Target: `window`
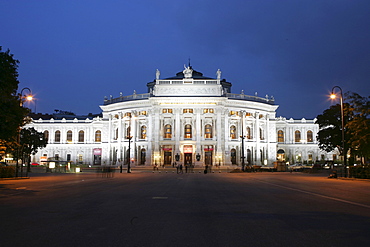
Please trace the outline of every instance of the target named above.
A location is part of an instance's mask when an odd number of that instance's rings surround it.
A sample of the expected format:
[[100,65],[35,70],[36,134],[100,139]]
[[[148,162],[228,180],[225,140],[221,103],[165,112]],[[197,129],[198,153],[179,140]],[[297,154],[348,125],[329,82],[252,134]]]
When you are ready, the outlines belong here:
[[247,139],[252,139],[251,130],[251,128],[249,127],[247,127],[246,130],[247,133],[246,134]]
[[192,138],[192,128],[190,124],[186,124],[185,127],[185,133],[184,137],[185,139],[189,139]]
[[337,154],[333,154],[333,161],[336,161],[337,159]]
[[208,109],[206,108],[202,110],[204,111],[202,112],[207,113],[214,113],[214,109]]
[[67,132],[67,142],[72,142],[72,131],[70,130],[68,131]]
[[131,113],[130,112],[126,112],[124,115],[124,117],[130,117],[131,119]]
[[78,156],[78,161],[81,165],[83,162],[83,156],[84,155],[80,154]]
[[95,142],[101,142],[101,131],[99,130],[98,129],[95,133]]
[[233,124],[230,128],[230,138],[233,139],[237,139],[236,134],[236,128]]
[[147,111],[141,111],[140,110],[139,115],[143,115],[146,116],[147,115]]
[[308,160],[311,161],[313,160],[313,155],[312,154],[308,154]]
[[84,142],[84,132],[85,131],[81,130],[79,132],[78,138],[78,142]]
[[210,124],[206,124],[208,125],[205,125],[205,138],[208,139],[213,138],[212,133],[212,126]]
[[183,109],[183,113],[193,113],[193,109]]
[[170,124],[166,124],[164,128],[164,138],[167,139],[171,139],[172,137],[172,126]]
[[56,143],[60,143],[60,139],[61,133],[58,129],[55,133],[55,138],[54,138]]
[[173,113],[172,109],[162,109],[162,113]]
[[284,132],[281,130],[279,130],[278,133],[278,142],[284,142]]
[[144,125],[142,126],[141,127],[141,131],[140,138],[142,139],[146,139],[147,135],[146,137],[146,126]]
[[50,139],[49,138],[49,131],[45,130],[43,133],[45,141],[46,140]]
[[116,140],[118,139],[118,128],[116,128],[114,132],[114,136],[113,139]]
[[229,113],[230,115],[234,115],[239,116],[239,112],[237,111],[230,111]]
[[313,133],[310,129],[308,132],[307,130],[307,142],[313,142]]
[[131,134],[131,128],[129,125],[126,129],[126,139],[129,139]]
[[264,133],[262,128],[258,129],[260,130],[260,140],[264,140]]
[[301,141],[301,132],[298,130],[296,130],[295,133],[295,141],[296,143]]
[[67,161],[71,161],[71,154],[67,154],[67,159],[66,157]]

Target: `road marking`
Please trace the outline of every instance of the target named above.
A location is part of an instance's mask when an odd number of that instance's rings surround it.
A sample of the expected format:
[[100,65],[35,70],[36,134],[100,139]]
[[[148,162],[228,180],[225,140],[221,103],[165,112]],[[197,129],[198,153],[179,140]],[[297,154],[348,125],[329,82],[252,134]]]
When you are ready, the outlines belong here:
[[303,193],[320,197],[337,201],[345,203],[362,207],[369,208],[370,208],[370,206],[365,204],[358,203],[346,200],[324,195],[312,192],[307,191],[294,188],[281,185],[276,184],[269,182],[263,181],[259,179],[253,179],[260,182],[272,185],[290,190],[291,190]]

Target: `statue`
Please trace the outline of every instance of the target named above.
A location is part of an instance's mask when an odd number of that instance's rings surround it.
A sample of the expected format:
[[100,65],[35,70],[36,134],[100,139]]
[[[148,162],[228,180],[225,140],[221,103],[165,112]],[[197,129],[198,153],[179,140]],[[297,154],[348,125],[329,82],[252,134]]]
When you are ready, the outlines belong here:
[[156,80],[159,80],[160,76],[160,72],[157,68],[156,70]]
[[183,73],[185,78],[190,78],[192,77],[192,73],[193,71],[191,67],[191,66],[186,67],[186,65],[184,65],[185,70],[184,68]]
[[217,76],[217,80],[220,80],[221,78],[221,71],[219,68],[216,73]]

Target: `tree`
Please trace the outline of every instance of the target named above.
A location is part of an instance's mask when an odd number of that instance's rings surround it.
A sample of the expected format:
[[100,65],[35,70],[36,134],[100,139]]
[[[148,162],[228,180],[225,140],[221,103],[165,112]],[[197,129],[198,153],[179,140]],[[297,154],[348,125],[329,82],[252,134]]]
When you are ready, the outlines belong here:
[[30,170],[30,154],[35,155],[38,151],[39,148],[45,148],[47,144],[47,140],[42,132],[39,132],[32,127],[30,128],[26,128],[21,130],[20,133],[20,140],[21,152],[22,156],[20,158],[25,162],[27,162],[28,169],[28,173]]
[[348,122],[346,126],[351,134],[350,138],[352,154],[356,155],[363,158],[369,158],[370,156],[370,100],[369,102],[370,97],[363,97],[356,93],[346,93],[346,97],[349,103],[350,110],[353,114],[352,120]]
[[332,106],[321,114],[317,116],[316,124],[319,124],[320,131],[318,133],[317,138],[319,142],[319,148],[328,152],[332,151],[336,148],[338,149],[341,155],[350,153],[352,159],[356,156],[368,158],[370,155],[370,131],[369,127],[370,123],[370,106],[369,97],[363,97],[356,93],[350,92],[345,93],[345,99],[346,103],[343,104],[344,110],[344,131],[345,135],[344,150],[342,144],[342,134],[341,113],[341,109],[339,104]]
[[[343,154],[342,135],[341,109],[341,107],[338,103],[337,105],[333,105],[328,109],[324,110],[323,114],[318,115],[315,123],[319,125],[319,131],[317,137],[319,144],[319,148],[327,152],[332,152],[336,147],[342,155]],[[348,120],[348,114],[344,114],[346,123]],[[345,137],[348,134],[345,128]],[[346,109],[347,104],[344,104],[344,108]],[[349,146],[345,142],[345,147]]]
[[21,107],[21,97],[17,93],[19,81],[18,80],[18,72],[17,72],[19,61],[13,58],[13,54],[10,54],[9,50],[2,52],[2,47],[0,46],[0,114],[0,146],[3,147],[6,145],[6,142],[13,141],[17,141],[18,131],[19,133],[19,128],[25,124],[25,118],[28,113],[28,109]]

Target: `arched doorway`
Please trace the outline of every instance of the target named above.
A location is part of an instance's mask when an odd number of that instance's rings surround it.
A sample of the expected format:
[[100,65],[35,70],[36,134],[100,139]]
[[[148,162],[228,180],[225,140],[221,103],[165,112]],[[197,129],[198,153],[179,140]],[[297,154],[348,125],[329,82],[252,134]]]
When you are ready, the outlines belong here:
[[277,160],[280,161],[285,161],[285,151],[281,149],[280,148],[277,152]]
[[231,157],[231,161],[232,165],[235,165],[236,163],[236,159],[237,161],[236,156],[236,149],[232,148],[234,149],[231,149],[230,153]]
[[140,158],[140,165],[144,165],[146,160],[146,149],[144,148],[141,149]]

